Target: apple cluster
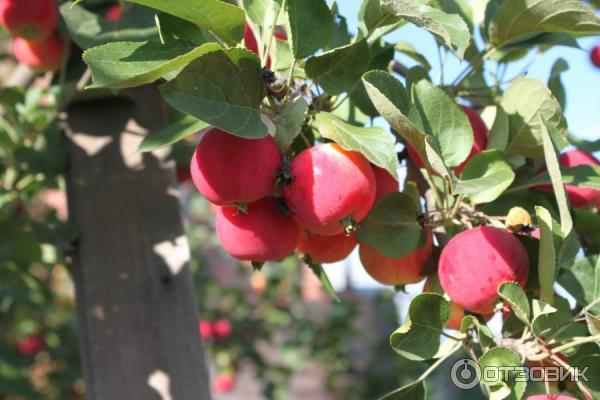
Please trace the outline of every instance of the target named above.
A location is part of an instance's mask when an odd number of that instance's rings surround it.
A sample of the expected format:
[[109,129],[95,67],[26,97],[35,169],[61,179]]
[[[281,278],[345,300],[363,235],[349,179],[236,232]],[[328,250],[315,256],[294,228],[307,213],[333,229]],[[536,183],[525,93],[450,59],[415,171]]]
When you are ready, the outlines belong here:
[[380,186],[380,196],[386,187],[397,191],[398,183],[389,173],[371,165],[361,154],[345,150],[333,143],[325,143],[307,149],[297,155],[285,169],[282,155],[272,136],[256,139],[244,139],[214,128],[203,135],[192,158],[190,169],[192,180],[200,193],[218,208],[216,212],[216,225],[217,235],[225,251],[237,259],[258,262],[280,260],[296,250],[311,257],[313,261],[318,263],[339,261],[347,257],[357,243],[351,227],[368,214],[376,199],[378,179],[384,181]]
[[[372,164],[360,153],[345,149],[335,142],[319,143],[300,152],[290,161],[285,160],[274,138],[269,135],[259,139],[241,138],[213,127],[203,135],[191,160],[190,175],[197,190],[216,207],[216,229],[218,238],[224,250],[236,259],[260,263],[280,260],[295,252],[309,262],[330,263],[343,260],[358,246],[361,263],[369,275],[380,283],[397,287],[423,281],[429,273],[428,263],[433,262],[434,240],[432,231],[425,227],[422,245],[401,258],[388,258],[372,246],[357,241],[355,231],[361,220],[367,216],[374,205],[387,193],[399,191],[399,183],[388,171]],[[429,277],[424,290],[446,294],[451,301],[451,314],[447,328],[458,329],[466,311],[488,318],[493,314],[499,299],[497,289],[504,282],[515,282],[524,287],[529,275],[529,256],[521,241],[508,229],[489,226],[477,226],[455,235],[442,249],[437,268],[438,274]],[[453,171],[459,176],[468,161],[487,147],[488,131],[478,112],[462,105],[474,133],[472,149],[466,160]],[[566,192],[575,207],[583,207],[600,202],[600,191],[566,185]],[[578,150],[565,152],[560,159],[561,166],[600,165],[593,156]],[[258,44],[250,27],[246,26],[244,42],[247,48],[258,54]],[[418,168],[427,168],[418,153],[409,146],[406,152]],[[538,186],[538,190],[549,190],[544,186]],[[283,35],[276,40],[287,40]]]
[[[216,227],[217,235],[224,250],[237,259],[256,262],[280,260],[294,252],[307,256],[315,263],[329,263],[345,259],[358,244],[354,232],[357,225],[369,212],[379,199],[388,193],[398,191],[399,183],[389,172],[372,164],[360,153],[346,150],[335,143],[321,143],[300,152],[289,163],[285,161],[273,137],[269,135],[259,139],[245,139],[212,127],[203,135],[191,160],[190,173],[195,186],[201,194],[216,206]],[[504,281],[514,281],[524,286],[529,272],[528,254],[520,241],[507,230],[482,225],[454,236],[440,254],[439,277],[441,288],[452,300],[452,315],[448,327],[457,328],[465,311],[486,315],[491,314],[498,299],[497,288]],[[380,283],[396,286],[419,282],[425,279],[424,267],[431,259],[434,245],[432,232],[426,228],[424,244],[403,257],[395,259],[385,257],[374,246],[359,244],[359,255],[365,270]],[[470,158],[485,146],[486,128],[475,111],[465,107],[476,136]]]
[[56,0],[0,0],[0,25],[13,36],[12,48],[15,58],[20,62],[28,66],[37,73],[58,69],[65,58],[68,49],[65,41],[58,32],[58,13]]

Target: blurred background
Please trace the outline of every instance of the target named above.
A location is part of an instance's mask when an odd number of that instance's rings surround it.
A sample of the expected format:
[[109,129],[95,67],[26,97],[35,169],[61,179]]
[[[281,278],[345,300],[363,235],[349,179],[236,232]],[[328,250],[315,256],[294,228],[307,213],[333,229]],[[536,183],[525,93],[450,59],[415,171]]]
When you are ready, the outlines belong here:
[[[294,256],[279,264],[268,264],[259,272],[254,272],[251,265],[235,261],[221,250],[215,237],[212,208],[197,193],[190,182],[187,167],[194,141],[193,137],[176,145],[170,155],[178,164],[177,176],[182,214],[189,239],[194,277],[201,311],[198,317],[198,340],[204,340],[210,363],[212,389],[216,399],[373,399],[416,378],[427,367],[409,362],[394,353],[388,345],[388,336],[403,318],[411,297],[422,290],[422,284],[408,286],[405,292],[397,293],[374,282],[360,266],[356,253],[343,262],[324,266],[342,302],[333,302],[310,271]],[[57,105],[56,90],[44,76],[37,79],[28,91],[2,91],[1,96],[19,96],[18,106],[4,111],[10,114],[24,133],[23,142],[8,151],[0,145],[0,165],[14,164],[14,157],[23,162],[17,172],[2,167],[0,225],[0,399],[81,399],[85,390],[80,371],[74,304],[74,290],[68,269],[76,230],[69,224],[63,172],[67,157],[60,127],[54,120]],[[546,82],[556,61],[562,57],[570,67],[561,76],[566,95],[566,114],[573,137],[594,141],[600,138],[597,122],[600,111],[600,71],[589,62],[589,49],[600,42],[588,39],[578,41],[581,48],[559,47],[542,53],[531,51],[509,66],[505,76],[510,77],[522,72]],[[410,25],[386,37],[390,42],[408,42],[430,62],[435,82],[451,82],[465,67],[451,55],[438,54],[438,47],[430,35]],[[445,373],[450,368],[439,368],[429,388],[433,399],[483,399],[477,388],[471,392],[454,392]],[[6,40],[0,40],[0,79],[4,87],[16,67]],[[351,31],[356,33],[360,0],[344,0],[337,4]],[[416,65],[413,59],[397,53],[397,59],[408,66]],[[0,130],[10,129],[2,116]],[[481,3],[480,16],[485,2],[474,0],[473,5]]]

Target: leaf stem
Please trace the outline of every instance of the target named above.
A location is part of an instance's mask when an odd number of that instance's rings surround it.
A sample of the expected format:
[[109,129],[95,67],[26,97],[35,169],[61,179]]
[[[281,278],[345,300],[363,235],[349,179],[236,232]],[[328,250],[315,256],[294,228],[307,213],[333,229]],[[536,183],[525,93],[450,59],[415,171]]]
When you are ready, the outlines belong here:
[[595,336],[583,337],[577,338],[563,345],[552,348],[549,352],[546,352],[539,356],[529,357],[530,361],[541,361],[552,357],[556,354],[568,350],[572,348],[586,343],[599,342],[600,340],[600,334]]
[[477,57],[473,59],[470,65],[464,70],[458,76],[455,80],[452,85],[455,88],[460,87],[465,80],[475,71],[480,67],[481,67],[484,61],[496,52],[496,48],[488,48],[485,52],[479,53]]
[[261,66],[266,67],[267,62],[269,57],[269,54],[272,43],[279,14],[281,10],[285,5],[285,0],[282,3],[281,7],[279,7],[274,17],[273,22],[270,28],[270,35],[269,35],[266,47],[261,55]]

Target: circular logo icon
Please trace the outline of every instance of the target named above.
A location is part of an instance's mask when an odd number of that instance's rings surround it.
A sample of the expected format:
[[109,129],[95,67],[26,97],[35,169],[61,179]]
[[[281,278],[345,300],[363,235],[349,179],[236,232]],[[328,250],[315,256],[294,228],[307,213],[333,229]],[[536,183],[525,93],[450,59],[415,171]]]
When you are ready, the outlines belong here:
[[453,384],[458,388],[465,390],[471,389],[478,385],[481,379],[481,370],[478,364],[474,361],[470,359],[460,359],[453,364],[450,373]]

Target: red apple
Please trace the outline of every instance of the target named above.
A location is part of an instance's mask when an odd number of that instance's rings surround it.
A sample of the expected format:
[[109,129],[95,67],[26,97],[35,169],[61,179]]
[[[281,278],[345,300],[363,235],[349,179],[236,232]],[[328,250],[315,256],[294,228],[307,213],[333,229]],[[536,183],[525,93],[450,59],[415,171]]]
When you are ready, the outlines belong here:
[[[595,189],[579,187],[572,185],[565,185],[565,189],[571,203],[575,207],[579,207],[581,208],[596,204],[596,202],[600,201],[600,191]],[[595,158],[592,154],[577,149],[568,151],[560,155],[559,162],[560,165],[566,167],[573,167],[585,165],[589,165],[596,166],[600,165],[600,161]],[[548,191],[553,190],[551,185],[541,185],[537,188]]]
[[273,198],[265,198],[248,205],[247,211],[243,212],[236,207],[220,207],[216,216],[216,227],[217,235],[224,250],[237,259],[260,262],[280,260],[293,252],[299,242],[301,231],[293,219],[283,214]]
[[224,340],[230,337],[232,332],[232,326],[229,320],[225,319],[219,319],[214,321],[212,325],[212,330],[216,338],[219,339]]
[[495,303],[499,297],[497,289],[504,282],[514,281],[524,286],[527,280],[529,269],[529,261],[527,252],[519,240],[506,230],[487,226],[481,226],[460,233],[452,238],[444,248],[440,258],[438,271],[441,285],[452,301],[469,311],[482,314],[488,314],[493,312]]
[[594,66],[600,68],[600,45],[596,45],[598,46],[593,47],[591,51],[590,52],[590,59]]
[[373,171],[368,161],[359,152],[347,151],[333,143],[328,143],[309,148],[303,151],[292,160],[291,169],[292,180],[290,185],[284,189],[284,198],[295,220],[305,229],[311,232],[322,235],[335,235],[343,233],[346,225],[360,221],[366,216],[374,202],[376,187]]
[[325,236],[307,232],[303,232],[297,248],[297,252],[307,254],[317,263],[331,263],[343,260],[349,255],[356,246],[357,242],[356,238],[354,234],[343,234],[331,236]]
[[122,16],[122,9],[121,5],[117,3],[117,4],[112,5],[108,10],[105,15],[106,20],[114,22],[120,20]]
[[421,273],[424,266],[430,258],[432,253],[432,233],[428,232],[425,246],[416,249],[407,255],[403,257],[395,259],[391,259],[384,256],[375,248],[369,245],[362,243],[359,247],[359,254],[362,265],[370,276],[377,281],[385,285],[397,286],[421,281],[424,277]]
[[244,44],[247,49],[251,51],[257,55],[259,55],[259,51],[258,44],[256,37],[250,25],[246,22],[244,26]]
[[280,151],[274,139],[269,135],[259,139],[245,139],[215,128],[208,131],[201,139],[191,161],[190,170],[193,182],[200,193],[211,202],[218,205],[225,205],[254,202],[268,195],[272,190],[276,180],[276,176],[281,166],[282,159]]
[[40,41],[46,39],[57,29],[58,21],[58,14],[57,5],[55,0],[0,0],[0,24],[9,32],[14,36],[18,36],[31,41]]
[[214,377],[213,382],[213,388],[214,392],[220,394],[224,394],[229,392],[233,389],[234,385],[234,379],[232,375],[226,373],[222,373]]
[[26,65],[36,72],[42,72],[59,69],[66,55],[67,49],[66,42],[57,34],[55,34],[41,41],[29,41],[21,37],[14,37],[12,47],[14,56],[20,62]]
[[211,322],[207,320],[200,320],[198,324],[198,329],[201,337],[206,340],[210,340],[212,338],[213,334],[213,328]]
[[35,355],[44,349],[46,345],[44,338],[40,334],[36,334],[25,337],[21,339],[17,342],[17,348],[19,352],[23,355],[27,356],[31,356]]
[[382,197],[386,194],[399,191],[399,182],[386,170],[377,166],[372,165],[373,171],[375,178],[376,183],[376,187],[375,204]]

